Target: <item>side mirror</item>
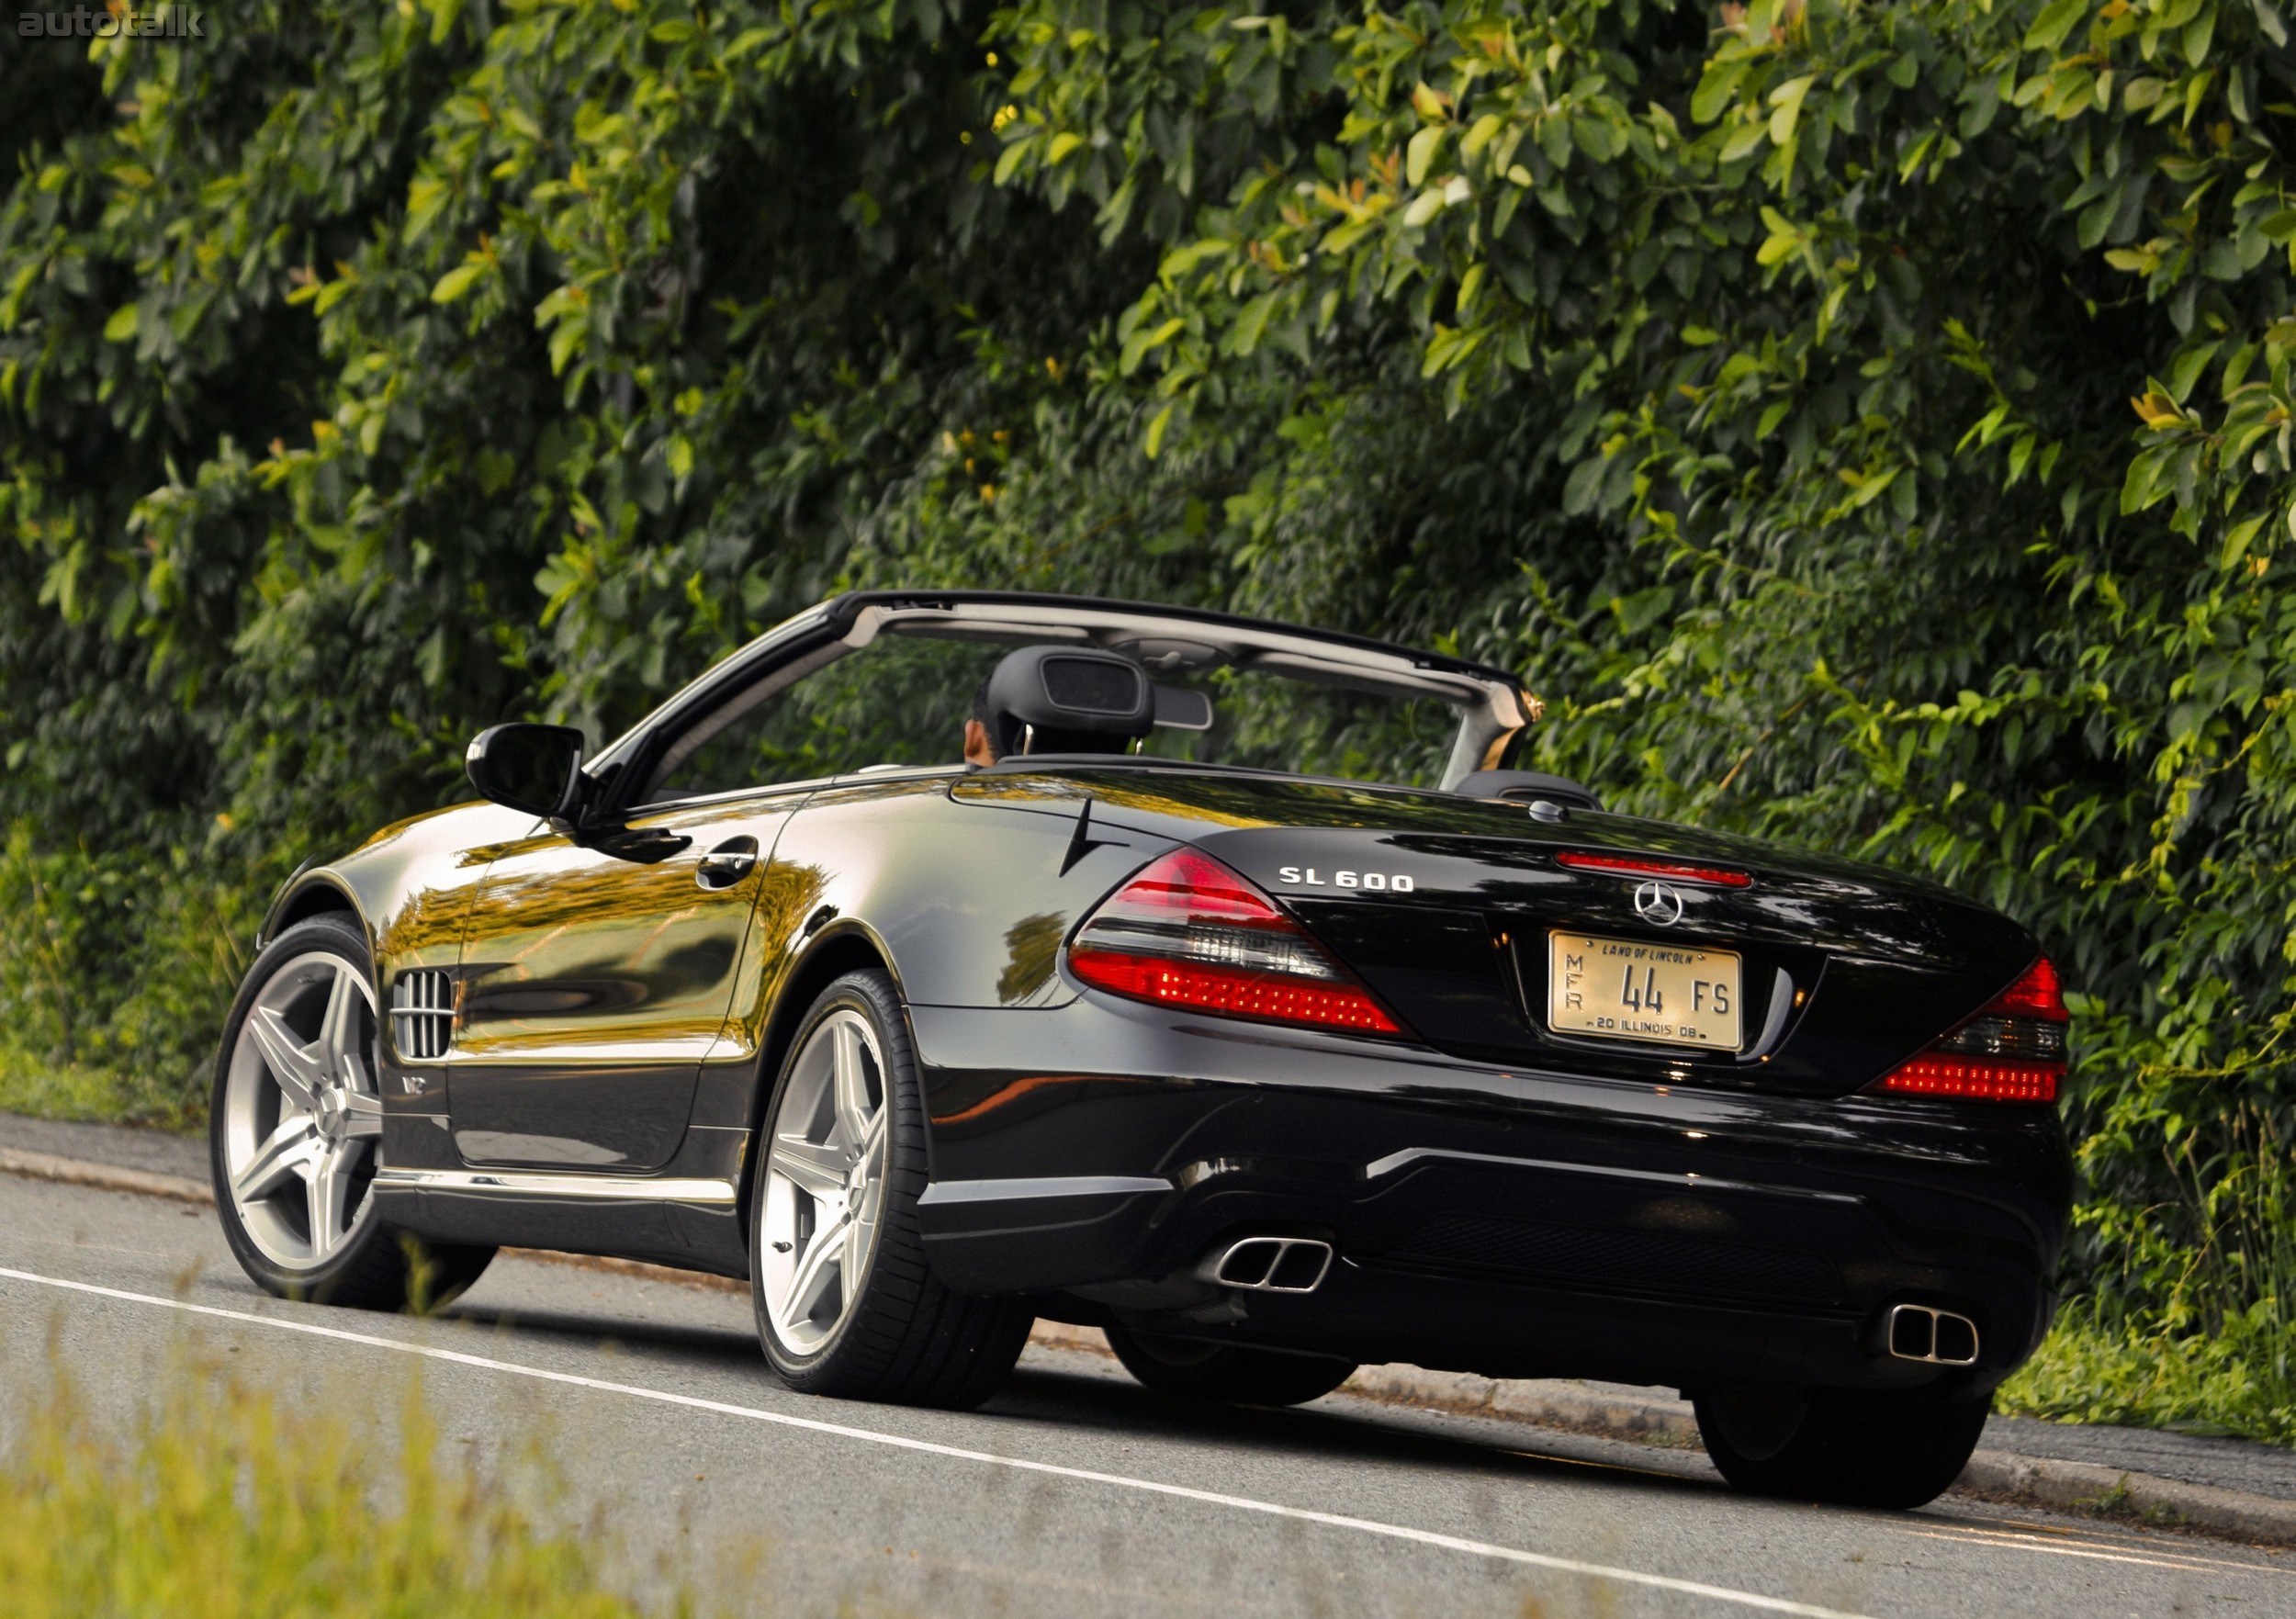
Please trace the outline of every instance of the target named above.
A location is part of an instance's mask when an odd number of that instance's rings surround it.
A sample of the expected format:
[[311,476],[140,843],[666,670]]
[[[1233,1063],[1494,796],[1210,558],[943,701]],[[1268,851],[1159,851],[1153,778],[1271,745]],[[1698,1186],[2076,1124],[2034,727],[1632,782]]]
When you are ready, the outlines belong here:
[[572,727],[527,723],[512,723],[491,726],[471,740],[466,754],[466,770],[472,783],[485,798],[523,812],[565,824],[576,820],[581,805],[583,780],[580,772],[584,745],[583,733]]

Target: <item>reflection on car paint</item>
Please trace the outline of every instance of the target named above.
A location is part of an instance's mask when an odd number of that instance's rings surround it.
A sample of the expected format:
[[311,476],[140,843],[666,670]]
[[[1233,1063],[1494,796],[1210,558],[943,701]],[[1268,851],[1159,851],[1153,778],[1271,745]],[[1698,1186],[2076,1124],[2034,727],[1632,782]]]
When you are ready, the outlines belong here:
[[[641,829],[686,838],[689,846],[673,858],[640,864],[552,834],[514,842],[488,871],[471,910],[462,955],[463,1012],[446,1087],[458,1147],[474,1162],[660,1164],[675,1148],[689,1120],[700,1064],[715,1045],[734,999],[737,976],[762,881],[757,869],[722,888],[697,883],[701,859],[732,834],[748,834],[765,849],[793,805],[749,802],[648,817]],[[524,1143],[506,1155],[501,1142]]]
[[1046,989],[1053,984],[1059,949],[1067,930],[1068,919],[1064,912],[1039,913],[1019,918],[1004,934],[1008,955],[1007,964],[996,983],[998,1003],[1007,1006],[1037,1005]]

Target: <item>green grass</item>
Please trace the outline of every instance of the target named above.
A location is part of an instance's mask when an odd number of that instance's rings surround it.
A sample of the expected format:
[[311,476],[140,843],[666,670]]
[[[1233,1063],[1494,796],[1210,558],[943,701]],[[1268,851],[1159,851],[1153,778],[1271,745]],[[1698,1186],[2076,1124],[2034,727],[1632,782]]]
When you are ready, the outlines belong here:
[[2110,1328],[2077,1306],[2067,1310],[2036,1356],[2002,1388],[1997,1410],[2055,1421],[2108,1423],[2233,1436],[2285,1445],[2296,1445],[2296,1341],[2267,1301],[2242,1314],[2226,1316],[2213,1332],[2146,1332],[2140,1327]]
[[16,1619],[98,1615],[134,1619],[240,1619],[252,1614],[316,1619],[484,1619],[546,1614],[560,1619],[636,1619],[641,1610],[602,1580],[594,1535],[546,1528],[473,1472],[444,1464],[419,1389],[404,1400],[395,1455],[357,1441],[343,1421],[280,1405],[226,1374],[186,1363],[123,1436],[95,1421],[68,1375],[52,1363],[44,1389],[18,1394],[0,1466],[0,1591]]
[[188,1133],[205,1129],[205,1092],[191,1099],[178,1080],[160,1081],[133,1070],[56,1062],[0,1041],[0,1110],[52,1119],[142,1125]]

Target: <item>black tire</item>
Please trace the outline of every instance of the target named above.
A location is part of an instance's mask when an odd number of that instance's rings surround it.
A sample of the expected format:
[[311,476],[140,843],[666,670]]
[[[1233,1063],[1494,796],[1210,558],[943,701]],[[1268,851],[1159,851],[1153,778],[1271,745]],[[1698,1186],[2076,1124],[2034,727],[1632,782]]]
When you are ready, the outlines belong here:
[[1733,1486],[1752,1493],[1845,1505],[1908,1510],[1927,1503],[1953,1485],[1978,1443],[1992,1400],[1952,1388],[1897,1391],[1753,1389],[1724,1391],[1695,1397],[1694,1405],[1702,1438],[1715,1466]]
[[[763,1113],[747,1206],[753,1303],[761,1346],[775,1372],[792,1389],[822,1396],[962,1410],[974,1408],[995,1395],[1010,1375],[1033,1325],[1033,1312],[1016,1300],[956,1294],[933,1276],[925,1253],[915,1208],[929,1181],[926,1125],[907,1018],[889,975],[873,970],[850,973],[829,984],[810,1008],[792,1042]],[[813,1037],[830,1018],[850,1011],[867,1021],[880,1052],[884,1157],[874,1242],[840,1317],[823,1342],[802,1347],[784,1342],[768,1301],[765,1257],[768,1178],[784,1098]]]
[[[260,1287],[276,1296],[367,1310],[428,1311],[445,1305],[476,1281],[496,1252],[492,1247],[425,1244],[368,1213],[333,1253],[309,1264],[289,1263],[264,1250],[233,1194],[230,1170],[231,1080],[244,1026],[259,997],[293,962],[328,957],[372,989],[373,968],[364,929],[348,915],[328,912],[286,929],[260,953],[251,967],[231,1006],[212,1074],[209,1135],[211,1184],[223,1232],[244,1273]],[[349,1177],[355,1205],[363,1207],[381,1147],[379,1137],[365,1149],[364,1166]],[[377,1074],[371,1031],[362,1039],[368,1080]],[[277,1121],[276,1113],[262,1126],[266,1130]]]
[[1309,1402],[1340,1387],[1356,1369],[1356,1364],[1340,1359],[1221,1344],[1112,1326],[1106,1329],[1110,1345],[1128,1372],[1143,1386],[1159,1394],[1245,1405],[1280,1407]]

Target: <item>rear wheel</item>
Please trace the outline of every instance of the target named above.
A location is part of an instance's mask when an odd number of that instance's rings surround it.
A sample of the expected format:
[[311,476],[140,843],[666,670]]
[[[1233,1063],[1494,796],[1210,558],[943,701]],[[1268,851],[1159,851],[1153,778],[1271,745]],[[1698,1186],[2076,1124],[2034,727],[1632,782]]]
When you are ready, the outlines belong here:
[[1105,1329],[1110,1344],[1125,1369],[1143,1386],[1160,1394],[1249,1405],[1289,1406],[1309,1402],[1338,1388],[1357,1368],[1355,1363],[1338,1359],[1283,1353],[1137,1331],[1114,1325]]
[[753,1300],[762,1347],[779,1376],[798,1391],[839,1397],[968,1410],[990,1398],[1006,1381],[1027,1339],[1033,1314],[1013,1301],[953,1294],[933,1276],[926,1261],[915,1208],[928,1180],[924,1116],[906,1018],[891,979],[880,971],[849,973],[824,990],[800,1028],[769,1104],[750,1199],[750,1253]]
[[377,1062],[377,1021],[368,945],[355,920],[329,913],[287,929],[257,957],[231,1011],[217,1062],[210,1108],[211,1177],[219,1215],[234,1254],[251,1278],[274,1294],[369,1310],[432,1309],[467,1288],[493,1256],[491,1247],[424,1247],[377,1220],[371,1192],[383,1129]]
[[1964,1390],[1926,1389],[1902,1391],[1754,1389],[1728,1390],[1696,1397],[1694,1405],[1703,1441],[1717,1469],[1736,1487],[1755,1493],[1842,1504],[1903,1509],[1923,1505],[1951,1487],[1975,1447],[1990,1408],[1990,1396],[1974,1397]]

